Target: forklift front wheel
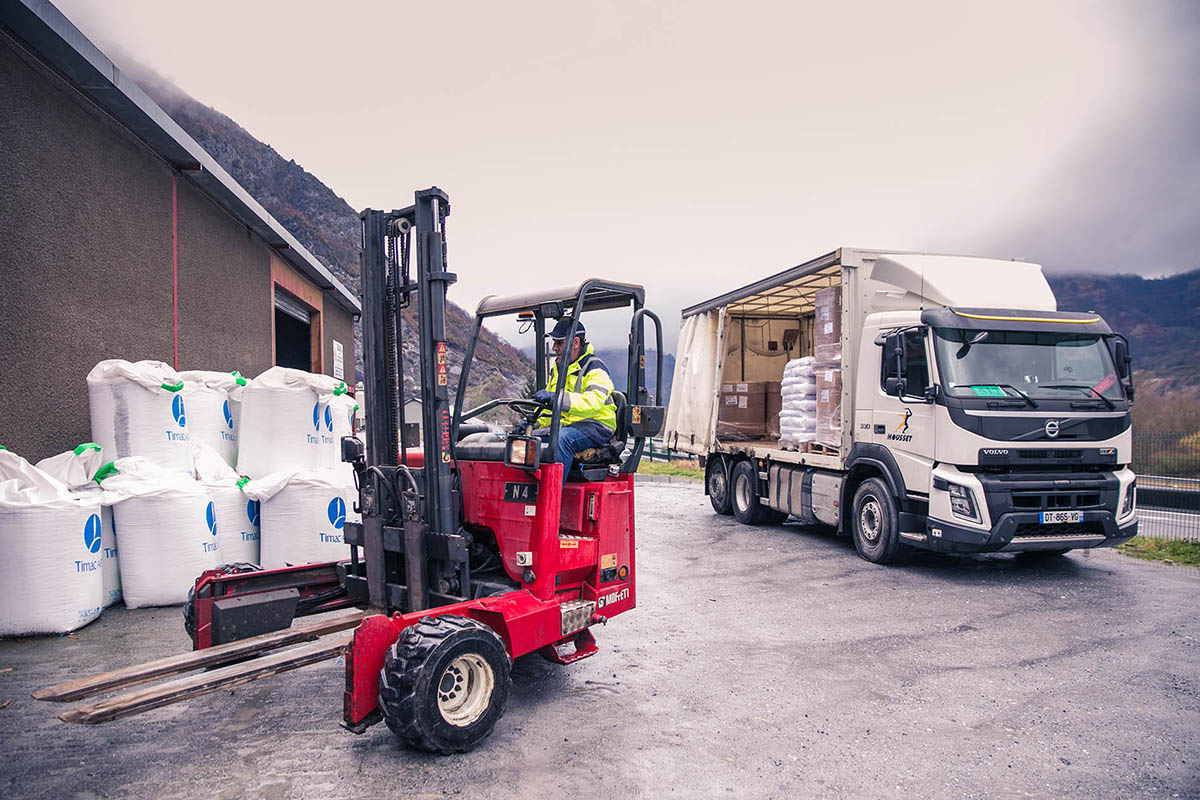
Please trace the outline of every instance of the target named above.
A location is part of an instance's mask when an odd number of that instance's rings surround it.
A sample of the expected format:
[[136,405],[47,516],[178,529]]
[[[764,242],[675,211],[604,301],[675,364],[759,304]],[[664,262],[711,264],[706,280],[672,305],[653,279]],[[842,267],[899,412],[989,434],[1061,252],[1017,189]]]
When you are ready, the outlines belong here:
[[710,457],[707,462],[705,479],[707,490],[714,512],[720,515],[729,515],[733,513],[733,509],[729,487],[729,478],[727,472],[725,459],[720,457]]
[[379,679],[379,706],[390,729],[408,746],[441,753],[462,752],[472,749],[489,735],[504,711],[509,690],[511,665],[503,642],[491,628],[474,620],[459,616],[446,615],[439,617],[426,617],[405,630],[388,651]]

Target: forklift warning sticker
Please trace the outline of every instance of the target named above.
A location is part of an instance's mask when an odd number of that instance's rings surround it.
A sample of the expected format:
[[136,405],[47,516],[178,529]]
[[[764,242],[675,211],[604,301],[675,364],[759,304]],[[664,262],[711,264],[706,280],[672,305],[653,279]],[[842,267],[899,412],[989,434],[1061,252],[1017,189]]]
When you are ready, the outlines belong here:
[[579,539],[560,539],[560,549],[578,549],[579,545]]
[[615,568],[617,565],[617,553],[612,553],[610,554],[605,554],[601,556],[600,565],[602,569],[606,569]]
[[447,350],[446,343],[438,341],[436,347],[437,384],[440,386],[448,386],[447,367]]

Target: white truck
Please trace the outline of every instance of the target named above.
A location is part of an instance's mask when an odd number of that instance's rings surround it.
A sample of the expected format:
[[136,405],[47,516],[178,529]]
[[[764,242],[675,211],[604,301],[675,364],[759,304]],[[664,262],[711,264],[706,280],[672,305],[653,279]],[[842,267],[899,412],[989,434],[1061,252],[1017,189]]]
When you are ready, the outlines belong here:
[[[1094,313],[1061,312],[1039,265],[1012,260],[843,248],[684,310],[664,437],[667,447],[699,456],[706,472],[705,489],[715,511],[750,525],[795,518],[849,532],[861,557],[878,564],[899,561],[915,547],[945,552],[1036,551],[1050,553],[1120,544],[1137,532],[1130,414],[1133,392],[1128,342]],[[832,377],[834,363],[845,378],[825,383],[841,396],[826,404],[825,443],[785,446],[768,431],[720,423],[725,404],[747,406],[737,391],[767,385],[767,429],[771,429],[772,390],[793,358],[812,355],[816,338],[840,327],[840,361],[817,365]],[[818,290],[837,286],[838,314],[817,327],[815,301]]]

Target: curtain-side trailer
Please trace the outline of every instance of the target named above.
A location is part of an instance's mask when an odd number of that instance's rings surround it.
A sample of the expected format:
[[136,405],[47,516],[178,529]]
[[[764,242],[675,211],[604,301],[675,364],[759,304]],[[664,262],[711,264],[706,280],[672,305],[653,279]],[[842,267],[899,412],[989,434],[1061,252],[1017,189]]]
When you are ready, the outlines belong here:
[[[1039,265],[1022,261],[843,248],[684,310],[664,439],[668,447],[699,456],[706,472],[705,489],[715,511],[751,525],[794,517],[850,533],[861,556],[878,564],[900,560],[914,547],[949,552],[1038,551],[1049,553],[1120,544],[1137,532],[1130,418],[1133,390],[1128,343],[1094,313],[1061,312]],[[814,354],[816,342],[832,330],[841,332],[815,368],[822,383],[823,442],[781,443],[771,426],[780,404],[773,395],[789,361]],[[835,291],[834,319],[817,319],[818,290]],[[764,425],[755,424],[760,394]]]

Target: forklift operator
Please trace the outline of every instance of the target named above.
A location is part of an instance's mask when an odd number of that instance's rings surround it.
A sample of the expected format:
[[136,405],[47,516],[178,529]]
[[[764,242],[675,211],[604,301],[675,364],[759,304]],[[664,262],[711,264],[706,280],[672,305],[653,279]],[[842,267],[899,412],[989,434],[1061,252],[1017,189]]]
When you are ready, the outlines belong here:
[[[564,484],[576,453],[582,450],[607,444],[613,439],[616,426],[616,407],[611,398],[614,386],[603,361],[593,353],[593,348],[585,339],[585,326],[580,322],[569,348],[568,364],[561,404],[562,422],[555,460],[563,465],[563,480]],[[554,360],[546,388],[535,393],[534,400],[547,405],[552,403],[558,384],[559,364],[567,347],[566,340],[573,322],[569,316],[559,320],[549,335],[553,342]],[[551,414],[547,410],[539,421],[549,426]],[[538,431],[536,435],[549,435],[546,431]]]

